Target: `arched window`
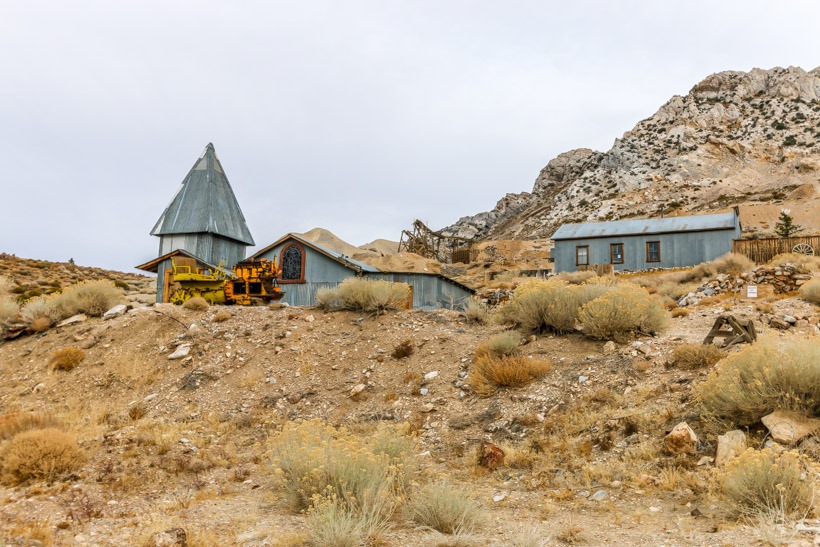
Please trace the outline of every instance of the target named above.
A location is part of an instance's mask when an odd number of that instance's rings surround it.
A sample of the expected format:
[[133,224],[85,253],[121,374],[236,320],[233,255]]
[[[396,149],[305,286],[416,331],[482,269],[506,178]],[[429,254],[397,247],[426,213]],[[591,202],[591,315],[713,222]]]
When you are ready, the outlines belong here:
[[282,251],[280,262],[282,271],[280,283],[305,283],[304,275],[305,257],[304,249],[300,244],[292,243],[285,246]]

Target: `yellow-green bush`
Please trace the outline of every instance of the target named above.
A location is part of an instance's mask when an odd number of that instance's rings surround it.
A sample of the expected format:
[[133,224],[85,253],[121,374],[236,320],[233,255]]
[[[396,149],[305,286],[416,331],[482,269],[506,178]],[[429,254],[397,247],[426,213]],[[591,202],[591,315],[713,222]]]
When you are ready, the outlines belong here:
[[514,355],[520,352],[519,348],[523,340],[522,335],[515,331],[505,331],[492,336],[484,342],[480,343],[475,352],[476,357],[488,355],[498,357]]
[[374,313],[379,314],[389,310],[403,309],[408,307],[410,296],[410,288],[407,284],[390,282],[383,280],[354,277],[345,280],[334,289],[320,289],[317,293],[317,305],[322,308],[330,310],[339,309]]
[[544,280],[528,280],[517,288],[512,299],[503,306],[499,312],[502,320],[510,322],[528,332],[538,333],[547,331],[562,332],[571,332],[575,330],[580,308],[588,302],[607,292],[612,287],[596,284],[573,285],[562,281]]
[[81,313],[93,316],[100,316],[122,301],[122,292],[109,281],[89,281],[70,286],[61,293],[55,296],[56,306],[62,319]]
[[810,415],[820,415],[820,345],[813,339],[792,338],[782,341],[772,337],[761,339],[722,360],[697,389],[698,399],[704,414],[729,425],[744,426],[756,424],[764,416],[777,409],[795,411]]
[[465,490],[445,481],[441,481],[423,486],[416,492],[406,507],[407,516],[414,522],[447,534],[469,534],[479,526],[483,517],[481,507]]
[[500,387],[522,387],[534,379],[541,377],[548,373],[551,367],[549,361],[536,360],[525,356],[513,355],[498,356],[490,352],[476,357],[469,376],[471,388],[478,394],[484,396],[492,395]]
[[781,515],[787,518],[801,518],[811,514],[815,505],[816,477],[820,468],[807,457],[799,454],[795,451],[777,452],[771,449],[757,451],[750,448],[738,457],[729,461],[721,478],[722,492],[740,515],[751,517],[763,515]]
[[52,481],[60,476],[78,469],[86,459],[84,453],[78,445],[75,436],[55,428],[29,430],[19,434],[8,441],[2,452],[0,474],[4,483],[14,485],[30,480],[41,480]]
[[[396,430],[379,430],[367,444],[358,436],[343,428],[336,429],[317,420],[287,422],[271,439],[269,456],[277,478],[292,508],[299,511],[314,507],[320,511],[319,515],[325,518],[321,511],[332,511],[331,515],[353,514],[362,522],[367,536],[385,523],[395,509],[397,502],[397,494],[404,490],[412,457],[412,442]],[[328,503],[339,506],[334,508],[327,508]]]
[[629,284],[624,284],[611,289],[601,296],[587,303],[581,308],[578,319],[586,334],[591,337],[619,341],[623,341],[635,333],[654,334],[661,331],[668,323],[668,314],[659,301],[642,288]]
[[800,294],[803,299],[814,304],[820,305],[820,279],[813,279],[804,284],[799,291]]
[[714,345],[710,344],[706,345],[702,344],[684,344],[674,349],[670,361],[673,366],[684,369],[696,369],[711,366],[715,364],[726,356],[726,352]]

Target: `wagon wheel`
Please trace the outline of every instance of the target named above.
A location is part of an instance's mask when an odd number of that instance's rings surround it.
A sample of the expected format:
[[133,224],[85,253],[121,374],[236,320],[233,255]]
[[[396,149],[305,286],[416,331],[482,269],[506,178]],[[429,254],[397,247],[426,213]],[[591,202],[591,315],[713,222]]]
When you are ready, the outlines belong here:
[[801,243],[793,246],[792,252],[795,253],[813,256],[815,254],[814,249],[810,244]]

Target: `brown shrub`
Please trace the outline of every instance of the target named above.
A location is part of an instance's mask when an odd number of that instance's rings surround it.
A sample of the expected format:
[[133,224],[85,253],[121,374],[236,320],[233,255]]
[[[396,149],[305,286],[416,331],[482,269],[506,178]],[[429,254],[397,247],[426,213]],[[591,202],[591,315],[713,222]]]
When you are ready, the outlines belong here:
[[500,387],[522,387],[534,379],[543,376],[549,372],[551,364],[546,361],[536,360],[523,356],[510,355],[501,357],[491,354],[483,354],[475,359],[470,375],[470,383],[473,390],[478,394],[484,396],[492,395]]
[[50,414],[38,412],[16,412],[12,413],[0,415],[0,440],[8,439],[18,434],[29,430],[51,428],[64,429],[64,424],[58,419]]
[[209,303],[203,298],[198,296],[196,297],[190,298],[184,301],[183,306],[185,309],[193,311],[206,311],[209,307]]
[[2,453],[0,475],[4,483],[14,485],[31,480],[43,480],[51,482],[61,475],[74,471],[80,467],[85,460],[85,456],[73,435],[55,428],[26,431],[15,436],[7,443]]
[[43,317],[38,317],[32,321],[30,325],[30,329],[34,332],[39,333],[45,332],[47,330],[51,327],[51,322],[47,318]]
[[77,347],[69,346],[56,351],[52,355],[49,362],[53,370],[69,371],[75,368],[85,357],[85,353],[81,348]]
[[725,352],[716,346],[711,344],[707,345],[699,344],[684,344],[674,349],[670,362],[674,367],[685,369],[697,369],[712,366],[726,356]]
[[223,322],[228,320],[232,318],[232,314],[226,311],[220,311],[215,314],[213,321],[218,322]]
[[12,300],[0,299],[0,325],[6,321],[14,317],[19,313],[20,309],[18,304]]
[[498,357],[513,355],[519,353],[519,348],[523,340],[522,335],[515,331],[506,331],[492,336],[489,339],[479,344],[475,352],[476,357],[484,356],[488,355]]
[[20,312],[23,320],[30,324],[39,318],[46,318],[51,326],[62,318],[56,304],[56,300],[55,296],[41,296],[27,301]]
[[801,297],[807,301],[820,306],[820,279],[813,279],[804,284],[799,291]]
[[609,286],[597,284],[573,285],[560,281],[529,280],[517,288],[512,299],[499,310],[502,321],[510,322],[526,331],[535,333],[548,331],[559,332],[571,332],[575,330],[580,308],[585,304],[610,290]]
[[402,359],[408,357],[413,354],[414,350],[414,346],[412,340],[405,340],[396,346],[391,354],[394,359]]
[[690,311],[686,308],[676,308],[672,310],[671,311],[671,317],[674,318],[683,317],[687,317],[690,313]]
[[785,253],[776,255],[766,265],[774,266],[786,263],[795,263],[805,268],[811,272],[820,272],[820,256],[799,254],[797,253]]
[[467,300],[462,313],[467,320],[479,324],[485,324],[489,321],[490,313],[488,306],[479,299],[474,297]]
[[579,314],[579,321],[588,336],[610,340],[623,341],[634,333],[654,334],[665,328],[668,322],[668,315],[656,298],[654,298],[645,290],[630,284],[626,284],[610,289],[607,293],[584,305]]

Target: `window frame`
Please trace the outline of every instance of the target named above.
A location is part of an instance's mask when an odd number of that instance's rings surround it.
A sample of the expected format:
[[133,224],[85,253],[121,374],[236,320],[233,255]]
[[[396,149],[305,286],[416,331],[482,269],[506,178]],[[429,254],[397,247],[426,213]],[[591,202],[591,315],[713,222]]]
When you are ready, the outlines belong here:
[[300,278],[296,279],[283,279],[280,274],[278,281],[279,284],[302,284],[306,283],[305,274],[306,255],[304,246],[296,242],[292,242],[285,245],[280,252],[279,262],[279,266],[282,270],[282,274],[284,274],[284,255],[287,250],[292,247],[296,247],[301,253]]
[[[624,264],[625,254],[624,247],[624,243],[610,243],[610,264]],[[620,255],[621,257],[619,261],[616,261],[615,258],[614,249],[616,246],[620,246]]]
[[[575,245],[575,266],[589,266],[590,262],[589,245]],[[581,248],[586,249],[586,263],[579,263],[579,249],[583,249]]]
[[[646,241],[646,263],[660,263],[662,260],[661,243],[658,239],[654,241]],[[650,248],[651,244],[657,244],[657,259],[651,259]]]

